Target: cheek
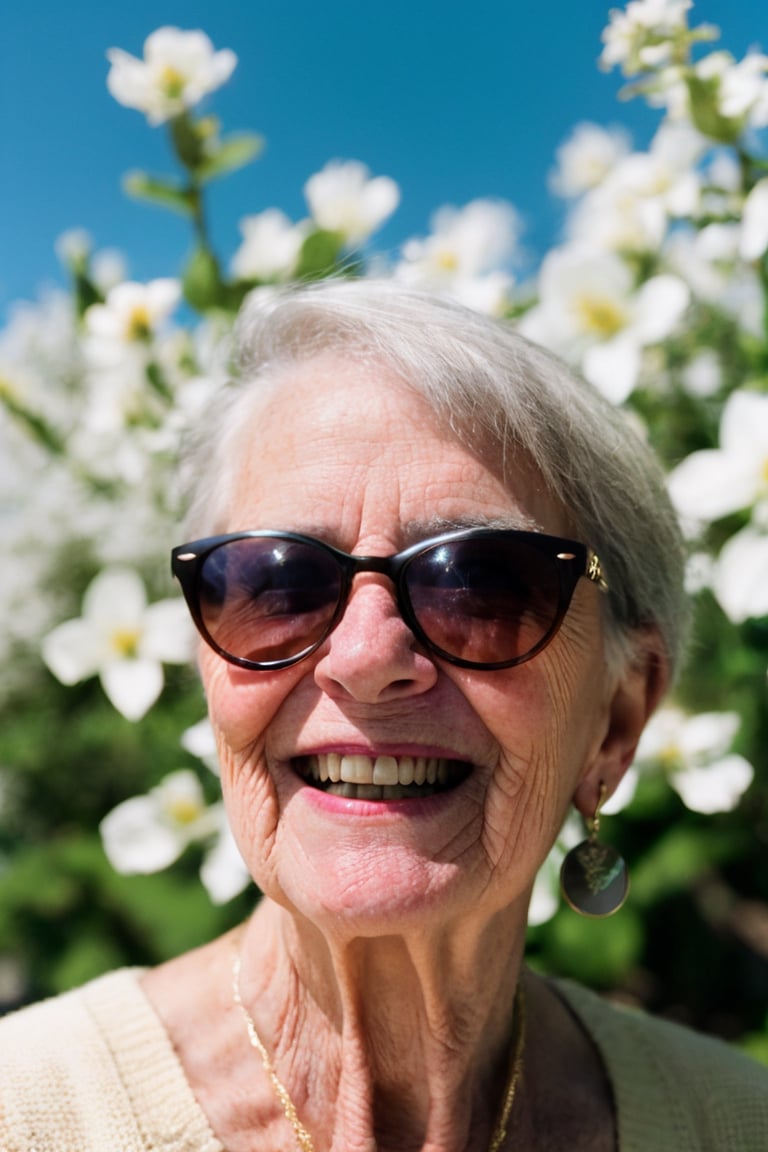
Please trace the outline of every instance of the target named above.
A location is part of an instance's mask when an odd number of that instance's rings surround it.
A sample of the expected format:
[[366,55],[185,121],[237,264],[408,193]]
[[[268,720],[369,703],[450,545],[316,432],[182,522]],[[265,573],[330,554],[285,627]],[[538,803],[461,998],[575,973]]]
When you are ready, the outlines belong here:
[[230,665],[213,654],[201,658],[201,672],[218,751],[223,795],[233,832],[246,861],[250,865],[253,845],[260,845],[260,853],[268,851],[275,834],[280,807],[274,781],[268,769],[265,748],[271,723],[301,674],[292,668],[270,673],[253,672]]
[[298,669],[284,669],[274,672],[258,672],[239,668],[224,661],[214,653],[201,655],[200,669],[211,721],[225,755],[240,757],[262,744],[269,725],[302,674]]
[[534,872],[546,856],[558,834],[580,778],[602,740],[606,711],[603,692],[604,672],[600,657],[566,643],[530,663],[504,673],[489,674],[482,684],[467,678],[463,688],[477,713],[492,734],[498,747],[498,763],[489,781],[485,800],[483,832],[485,853],[504,875],[508,870]]
[[273,673],[254,672],[228,664],[213,653],[200,660],[200,668],[221,767],[221,785],[233,827],[245,818],[257,818],[261,803],[274,798],[274,785],[268,770],[265,750],[269,727],[302,673],[293,668],[285,668]]

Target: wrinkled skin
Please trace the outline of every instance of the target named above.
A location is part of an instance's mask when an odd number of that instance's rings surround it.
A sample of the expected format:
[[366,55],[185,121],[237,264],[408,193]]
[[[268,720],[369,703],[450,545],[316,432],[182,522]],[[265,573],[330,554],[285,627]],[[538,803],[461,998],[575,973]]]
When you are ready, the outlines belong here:
[[[605,667],[599,589],[581,579],[561,631],[541,655],[516,668],[488,673],[456,668],[423,652],[399,616],[385,576],[358,575],[344,618],[318,652],[293,668],[267,673],[236,669],[203,645],[199,660],[220,754],[224,795],[236,840],[255,881],[267,896],[242,936],[243,994],[319,1149],[426,1148],[443,1151],[487,1147],[501,1085],[532,884],[572,801],[587,815],[595,808],[601,781],[612,792],[625,770],[661,684],[649,659],[616,676]],[[568,517],[523,464],[506,474],[462,445],[421,400],[380,365],[325,357],[288,370],[246,427],[227,521],[220,531],[273,527],[310,533],[355,554],[390,554],[444,528],[491,521],[569,536]],[[328,798],[296,774],[294,757],[328,752],[446,756],[474,766],[463,784],[434,798],[394,804]],[[227,1088],[196,1055],[187,1068],[216,1130],[230,1149],[271,1147],[265,1132],[286,1143],[289,1133],[270,1092],[234,1031],[226,1037]],[[529,1019],[529,1066],[547,1068],[548,1053],[565,1052],[578,1062],[575,1089],[593,1093],[594,1115],[586,1114],[585,1148],[611,1147],[613,1122],[602,1072],[584,1035],[539,990],[531,989],[540,1025]],[[546,1147],[547,1123],[539,1123],[532,1090],[518,1108],[517,1134],[528,1148]],[[580,1148],[578,1131],[570,1127],[551,1136]],[[240,1080],[249,1103],[231,1099]]]

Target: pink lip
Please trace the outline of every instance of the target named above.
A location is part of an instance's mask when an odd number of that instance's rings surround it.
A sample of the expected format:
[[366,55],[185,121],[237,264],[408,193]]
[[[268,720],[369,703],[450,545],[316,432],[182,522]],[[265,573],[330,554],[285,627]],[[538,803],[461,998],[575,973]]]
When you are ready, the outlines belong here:
[[331,793],[322,791],[305,784],[299,790],[302,799],[312,807],[319,811],[332,816],[385,819],[389,817],[426,818],[435,816],[451,802],[464,785],[460,784],[452,790],[421,798],[415,798],[387,801],[358,800],[337,796]]

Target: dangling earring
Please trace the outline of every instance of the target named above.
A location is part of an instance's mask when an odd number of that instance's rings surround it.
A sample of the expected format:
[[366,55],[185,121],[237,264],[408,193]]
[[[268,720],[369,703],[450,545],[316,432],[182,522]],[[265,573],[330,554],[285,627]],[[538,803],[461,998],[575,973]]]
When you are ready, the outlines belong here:
[[584,916],[601,918],[610,916],[619,910],[625,901],[629,890],[629,878],[625,862],[616,849],[598,841],[600,822],[600,811],[608,793],[605,784],[601,782],[597,806],[593,817],[587,822],[588,838],[569,851],[563,861],[560,876],[561,889],[565,899],[572,909]]

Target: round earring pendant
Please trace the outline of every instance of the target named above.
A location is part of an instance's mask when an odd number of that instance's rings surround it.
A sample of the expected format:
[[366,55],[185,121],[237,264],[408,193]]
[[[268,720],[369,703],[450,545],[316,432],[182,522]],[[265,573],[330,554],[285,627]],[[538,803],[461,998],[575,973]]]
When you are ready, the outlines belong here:
[[629,889],[629,879],[625,862],[616,849],[609,845],[592,840],[585,840],[568,852],[563,861],[560,877],[561,889],[568,904],[577,912],[588,917],[607,917],[618,911],[626,900]]

